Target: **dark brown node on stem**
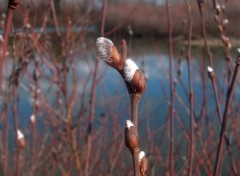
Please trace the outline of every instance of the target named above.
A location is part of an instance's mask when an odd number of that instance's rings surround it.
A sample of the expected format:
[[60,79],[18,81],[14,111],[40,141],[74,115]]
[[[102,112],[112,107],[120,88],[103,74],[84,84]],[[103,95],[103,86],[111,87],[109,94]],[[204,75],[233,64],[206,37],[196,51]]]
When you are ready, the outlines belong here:
[[9,0],[8,8],[12,9],[16,9],[17,5],[21,3],[21,0]]
[[137,134],[137,130],[135,126],[133,126],[125,128],[125,144],[127,147],[131,152],[131,153],[135,153],[139,152],[140,148],[139,150],[139,139]]
[[136,93],[136,94],[140,94],[141,95],[145,92],[146,88],[146,83],[145,78],[141,71],[138,68],[134,74],[132,81],[132,85],[134,90]]

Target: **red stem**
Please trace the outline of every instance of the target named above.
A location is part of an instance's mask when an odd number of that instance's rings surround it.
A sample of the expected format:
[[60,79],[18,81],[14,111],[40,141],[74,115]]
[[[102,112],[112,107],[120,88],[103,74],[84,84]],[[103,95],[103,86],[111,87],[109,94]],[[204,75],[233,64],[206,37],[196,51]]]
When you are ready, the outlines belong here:
[[170,103],[169,107],[170,111],[169,129],[170,139],[170,148],[169,157],[170,155],[169,162],[169,168],[170,176],[173,176],[174,174],[174,159],[175,161],[174,154],[174,117],[174,89],[172,72],[172,22],[170,9],[168,0],[166,0],[166,4],[167,16],[168,23],[169,41],[169,72],[170,90]]
[[193,24],[191,14],[191,8],[188,1],[186,1],[188,9],[188,17],[189,29],[188,34],[189,32],[188,39],[188,48],[187,59],[188,71],[189,89],[189,94],[190,112],[190,145],[189,162],[189,171],[188,175],[191,176],[192,176],[193,169],[194,151],[195,146],[194,143],[194,110],[193,93],[192,85],[191,70],[191,50],[192,32],[192,28]]
[[236,65],[233,77],[231,83],[231,84],[228,90],[227,95],[226,103],[223,117],[223,121],[221,130],[220,137],[217,154],[216,159],[216,161],[214,171],[214,176],[219,176],[221,172],[221,164],[223,157],[224,138],[226,133],[227,123],[229,112],[230,106],[232,99],[234,91],[234,87],[237,81],[237,76],[239,71],[240,59],[240,55],[239,55],[236,62]]
[[8,44],[9,37],[11,28],[12,19],[14,11],[14,9],[10,8],[8,8],[7,16],[6,27],[5,25],[4,40],[3,46],[2,50],[1,48],[2,52],[0,52],[0,95],[2,91],[2,75],[4,62],[5,60],[6,52]]

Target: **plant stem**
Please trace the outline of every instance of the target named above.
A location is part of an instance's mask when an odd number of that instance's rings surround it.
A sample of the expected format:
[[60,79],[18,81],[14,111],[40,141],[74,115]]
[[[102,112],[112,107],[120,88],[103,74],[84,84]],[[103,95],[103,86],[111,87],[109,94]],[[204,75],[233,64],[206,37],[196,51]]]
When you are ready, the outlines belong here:
[[4,151],[4,174],[7,175],[8,175],[8,143],[9,127],[9,121],[8,123],[9,119],[9,102],[8,98],[9,100],[8,96],[7,99],[5,110],[6,114],[5,123],[5,136]]
[[136,94],[130,94],[131,108],[131,120],[136,127],[137,129],[138,127],[138,105],[141,98],[141,96]]
[[188,71],[189,89],[189,94],[190,112],[190,145],[189,162],[189,170],[188,175],[191,176],[192,176],[193,169],[194,151],[195,146],[194,143],[194,110],[193,93],[192,85],[191,70],[191,50],[192,32],[192,28],[193,24],[191,14],[191,8],[188,1],[186,0],[186,2],[188,9],[188,22],[189,28],[188,35],[188,48],[187,59]]
[[170,148],[169,157],[170,155],[169,162],[169,168],[170,176],[173,176],[174,174],[174,137],[174,119],[173,121],[174,115],[174,89],[172,72],[172,22],[170,9],[168,0],[166,0],[166,7],[168,24],[169,40],[169,72],[170,90],[170,103],[169,107],[170,111],[169,129],[170,139]]
[[[138,105],[141,98],[141,96],[136,94],[130,94],[131,108],[131,120],[136,128],[137,135],[138,137]],[[139,156],[140,150],[136,152],[135,153],[131,152],[133,161],[134,171],[134,176],[140,176],[139,160]]]
[[213,65],[212,53],[211,52],[207,42],[207,36],[206,27],[203,15],[203,2],[202,2],[199,0],[197,0],[199,11],[201,19],[201,20],[202,36],[204,40],[205,50],[206,48],[207,53],[210,66],[212,67]]
[[227,121],[229,113],[229,109],[233,95],[234,91],[234,87],[237,81],[237,77],[239,70],[240,60],[240,56],[239,54],[236,62],[236,66],[234,72],[233,78],[232,79],[231,84],[228,90],[227,95],[226,103],[223,117],[223,121],[221,130],[219,143],[218,145],[218,149],[217,153],[215,166],[214,171],[214,176],[219,176],[221,171],[221,164],[223,156],[224,138],[226,133]]
[[18,143],[18,128],[19,124],[18,120],[18,116],[17,101],[17,87],[18,86],[14,85],[13,90],[13,106],[14,122],[15,137],[16,147],[16,176],[20,176],[20,149]]
[[0,50],[0,95],[2,91],[2,75],[4,62],[5,60],[6,52],[8,44],[9,37],[11,28],[12,19],[14,11],[14,9],[13,9],[9,7],[8,6],[7,18],[5,27],[4,36],[4,41],[3,46],[4,47],[0,48],[1,52]]
[[[210,76],[210,77],[212,84],[214,92],[215,101],[217,106],[217,111],[220,123],[222,126],[222,123],[223,119],[221,110],[219,101],[218,96],[217,89],[216,80],[214,75]],[[226,132],[225,135],[225,140],[227,145],[227,149],[230,157],[233,169],[234,175],[237,176],[237,172],[236,163],[235,163],[231,147],[230,140],[228,138]]]

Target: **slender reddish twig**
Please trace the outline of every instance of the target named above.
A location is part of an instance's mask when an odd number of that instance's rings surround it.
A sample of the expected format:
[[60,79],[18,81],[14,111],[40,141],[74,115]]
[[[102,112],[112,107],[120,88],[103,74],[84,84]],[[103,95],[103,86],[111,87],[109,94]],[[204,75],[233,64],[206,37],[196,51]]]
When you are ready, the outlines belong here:
[[17,6],[20,2],[20,0],[9,0],[8,7],[7,15],[7,19],[5,24],[4,37],[4,41],[2,49],[1,47],[0,50],[1,50],[0,55],[0,94],[1,92],[2,78],[2,74],[4,62],[6,54],[6,50],[7,50],[8,43],[11,27],[12,20],[14,12]]
[[[97,77],[99,64],[99,60],[97,59],[96,59],[95,68],[93,78],[92,88],[91,92],[90,107],[89,119],[88,123],[87,146],[86,158],[85,171],[85,175],[88,176],[89,174],[89,164],[90,156],[92,145],[92,127],[94,115],[95,109],[95,98],[97,82]],[[105,23],[106,13],[107,4],[107,0],[104,0],[103,3],[102,12],[101,29],[101,36],[104,36]]]
[[14,85],[13,88],[13,107],[14,123],[15,136],[16,150],[16,176],[20,176],[20,150],[18,140],[18,128],[19,124],[18,117],[17,100],[17,85]]
[[231,83],[230,87],[228,88],[226,101],[224,113],[223,117],[223,121],[221,130],[219,143],[218,145],[218,149],[217,153],[215,166],[214,171],[214,176],[219,176],[221,171],[221,164],[223,156],[224,137],[225,137],[227,125],[227,121],[228,119],[230,106],[232,99],[234,91],[234,87],[237,81],[238,71],[239,73],[240,57],[240,53],[238,53],[238,58],[237,56],[236,64],[233,77]]
[[212,54],[208,45],[207,38],[206,25],[204,19],[203,12],[203,8],[204,2],[201,0],[197,0],[198,7],[200,15],[201,21],[202,36],[204,40],[205,49],[206,49],[208,57],[209,63],[212,68],[213,64]]
[[[220,102],[219,101],[217,88],[215,75],[212,68],[207,68],[211,70],[208,70],[209,77],[211,80],[213,88],[215,100],[217,108],[218,117],[219,117],[220,124],[222,124],[223,118],[220,106]],[[230,141],[227,136],[227,134],[225,134],[225,139],[227,147],[228,152],[230,157],[233,169],[233,171],[235,175],[236,176],[237,176],[237,170],[236,163],[235,163],[231,147]]]
[[188,0],[186,0],[186,2],[188,10],[188,23],[189,27],[188,32],[188,47],[187,58],[188,72],[189,90],[189,94],[190,112],[190,144],[189,161],[189,170],[188,175],[191,176],[192,176],[193,169],[194,151],[195,144],[194,141],[194,107],[193,96],[192,81],[191,74],[192,76],[191,65],[191,49],[192,33],[192,29],[193,23],[191,15],[191,8],[189,3]]
[[169,134],[170,140],[169,138],[170,143],[169,162],[169,168],[170,176],[173,176],[174,174],[174,165],[175,161],[174,156],[174,89],[173,80],[172,61],[172,22],[170,9],[168,0],[166,0],[166,7],[168,24],[169,40],[169,73],[170,91],[170,101],[169,108],[170,112],[169,129]]

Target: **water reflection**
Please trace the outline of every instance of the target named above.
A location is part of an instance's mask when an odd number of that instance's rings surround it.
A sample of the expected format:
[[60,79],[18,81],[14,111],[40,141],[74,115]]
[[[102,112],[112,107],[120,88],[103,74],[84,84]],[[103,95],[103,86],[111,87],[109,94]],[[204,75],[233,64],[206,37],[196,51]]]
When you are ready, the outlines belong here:
[[[147,77],[147,89],[140,103],[139,112],[139,125],[141,140],[148,142],[142,143],[142,147],[150,151],[153,145],[162,147],[162,155],[166,157],[166,152],[168,140],[166,133],[166,124],[168,115],[169,101],[169,83],[168,74],[169,62],[168,57],[167,42],[163,40],[155,41],[148,39],[136,39],[128,41],[130,44],[129,49],[130,53],[129,55],[143,71]],[[106,117],[108,126],[115,123],[113,117],[118,116],[118,124],[123,130],[125,121],[130,118],[130,102],[125,85],[119,73],[102,62],[100,62],[96,98],[94,128],[100,128]],[[216,128],[219,129],[219,123],[216,114],[216,107],[210,80],[207,75],[206,67],[208,62],[206,56],[202,57],[202,48],[193,48],[193,56],[191,62],[193,86],[194,92],[194,112],[196,123],[202,123],[202,121],[212,121],[216,124]],[[185,54],[181,54],[183,45],[178,43],[174,44],[174,55],[173,64],[174,72],[173,76],[176,84],[175,109],[176,116],[175,123],[176,143],[180,143],[183,139],[183,133],[176,118],[180,118],[185,128],[189,129],[188,75]],[[76,122],[79,118],[79,112],[83,106],[86,112],[83,118],[85,121],[89,111],[89,103],[92,80],[92,75],[96,56],[94,47],[89,53],[84,55],[80,53],[77,57],[77,64],[72,66],[77,68],[77,93],[76,102],[73,113]],[[19,108],[20,128],[28,127],[29,118],[32,113],[32,98],[28,91],[29,85],[29,74],[24,74],[22,84],[19,88],[19,99],[18,104]],[[218,81],[219,92],[222,110],[223,110],[227,88],[226,84],[227,78],[225,69],[226,65],[224,57],[224,50],[221,48],[213,48],[214,68]],[[42,99],[57,109],[59,108],[56,103],[58,87],[49,80],[54,74],[42,65],[43,74],[40,79],[40,86]],[[42,121],[40,129],[44,128],[45,112],[45,106],[40,109],[39,117]],[[237,104],[239,101],[240,90],[238,85],[235,90],[234,100]],[[206,113],[202,117],[203,96],[207,96]],[[72,90],[73,82],[71,69],[70,69],[68,82],[69,90]],[[11,61],[9,60],[6,69],[6,78],[10,73],[10,69]],[[181,74],[179,77],[177,64],[181,58]],[[182,157],[186,157],[187,153],[183,149],[179,152]],[[27,68],[30,74],[33,70],[33,63]],[[13,115],[11,110],[10,117],[10,124],[13,124]],[[106,135],[110,138],[114,134],[108,131]],[[186,142],[181,145],[186,149]],[[59,109],[59,112],[65,113],[63,109]],[[155,156],[149,154],[151,159]],[[207,133],[206,128],[203,134]],[[205,68],[203,73],[201,68]],[[149,143],[149,137],[151,140],[151,144]],[[179,163],[178,167],[183,165]],[[95,41],[91,38],[90,41]]]

